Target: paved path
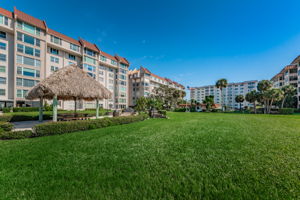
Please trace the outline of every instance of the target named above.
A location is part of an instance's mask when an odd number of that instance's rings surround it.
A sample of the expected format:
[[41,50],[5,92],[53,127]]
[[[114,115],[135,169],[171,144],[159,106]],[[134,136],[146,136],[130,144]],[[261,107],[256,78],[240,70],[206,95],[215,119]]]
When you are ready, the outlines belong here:
[[28,121],[12,122],[12,123],[14,126],[13,131],[29,130],[32,130],[32,127],[38,124],[39,124],[51,121],[52,120],[44,120],[43,122],[35,121]]

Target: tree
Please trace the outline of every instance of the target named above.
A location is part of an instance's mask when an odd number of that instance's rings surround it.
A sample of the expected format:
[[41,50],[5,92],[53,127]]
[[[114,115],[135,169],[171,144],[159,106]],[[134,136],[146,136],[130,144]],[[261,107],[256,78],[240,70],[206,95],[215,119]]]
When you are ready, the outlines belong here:
[[282,109],[284,106],[284,104],[286,100],[288,97],[292,97],[296,95],[296,91],[297,91],[295,87],[292,85],[285,85],[287,86],[283,86],[281,89],[283,92],[283,97],[281,107]]
[[215,86],[219,89],[220,89],[220,94],[221,92],[220,97],[221,97],[220,101],[221,99],[221,105],[223,110],[223,95],[222,97],[223,93],[222,94],[223,90],[223,89],[227,87],[228,83],[226,79],[220,79],[216,82]]
[[160,87],[153,89],[154,96],[162,102],[166,109],[169,109],[177,106],[177,105],[183,98],[186,94],[185,92],[180,90],[163,85],[160,86]]
[[283,91],[281,89],[277,89],[274,88],[267,90],[264,95],[266,100],[266,104],[267,112],[265,113],[270,113],[272,105],[273,105],[273,102],[282,100],[283,96]]
[[242,108],[241,109],[241,105],[244,101],[245,100],[243,95],[238,95],[235,97],[235,101],[240,104],[240,112]]
[[144,97],[141,97],[137,99],[136,104],[136,110],[140,112],[144,112],[148,110],[147,109],[148,99]]
[[272,85],[271,81],[267,80],[263,80],[258,83],[257,88],[260,93],[260,95],[259,95],[261,103],[263,103],[264,107],[264,112],[266,115],[268,108],[268,101],[267,103],[268,99],[266,93],[268,91],[271,89]]
[[206,106],[206,110],[209,111],[210,111],[212,107],[214,104],[214,96],[212,95],[208,95],[210,96],[205,96],[205,100],[204,98],[203,102]]
[[247,93],[245,97],[246,101],[251,102],[249,103],[253,103],[254,107],[254,111],[255,115],[257,113],[256,110],[256,102],[259,101],[259,93],[257,91],[253,90],[251,92]]

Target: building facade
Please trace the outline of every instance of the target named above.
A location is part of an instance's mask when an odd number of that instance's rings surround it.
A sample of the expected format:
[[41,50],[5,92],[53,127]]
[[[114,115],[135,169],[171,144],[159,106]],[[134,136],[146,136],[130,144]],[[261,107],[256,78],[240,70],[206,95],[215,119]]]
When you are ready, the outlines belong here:
[[296,89],[297,87],[297,97],[298,101],[297,106],[299,109],[300,105],[300,85],[298,80],[300,80],[300,56],[296,57],[291,63],[285,67],[277,74],[273,77],[271,79],[272,84],[273,82],[273,87],[276,88],[281,88],[284,86],[289,85],[293,85]]
[[[247,81],[236,83],[229,83],[226,88],[224,88],[222,92],[222,96],[221,97],[221,92],[215,85],[211,85],[198,87],[191,87],[190,90],[190,98],[202,104],[206,96],[214,96],[214,101],[216,104],[220,104],[224,105],[229,108],[233,109],[237,109],[239,108],[240,104],[235,101],[235,97],[238,95],[243,95],[245,98],[245,95],[249,92],[253,90],[257,90],[257,87],[258,81],[254,80],[255,81]],[[253,106],[250,102],[244,101],[241,105],[243,107],[251,107]]]
[[128,75],[129,81],[129,106],[133,106],[136,104],[136,100],[141,97],[147,97],[153,94],[154,89],[159,87],[163,85],[183,91],[186,90],[184,86],[178,83],[167,78],[164,78],[150,72],[147,68],[141,67],[139,68],[141,69],[136,69],[129,71]]
[[[48,27],[46,22],[31,16],[15,8],[13,12],[0,8],[0,106],[37,106],[38,102],[26,101],[25,96],[30,89],[42,80],[50,75],[57,70],[65,66],[72,64],[77,64],[91,76],[110,90],[113,94],[112,99],[100,101],[100,106],[107,108],[121,109],[128,107],[128,80],[127,76],[129,63],[126,59],[117,55],[113,56],[104,52],[94,44],[82,39],[77,40],[60,33]],[[74,106],[74,102],[65,102],[59,101],[59,107],[65,109],[72,109]],[[95,102],[83,102],[78,102],[79,108],[95,108]]]

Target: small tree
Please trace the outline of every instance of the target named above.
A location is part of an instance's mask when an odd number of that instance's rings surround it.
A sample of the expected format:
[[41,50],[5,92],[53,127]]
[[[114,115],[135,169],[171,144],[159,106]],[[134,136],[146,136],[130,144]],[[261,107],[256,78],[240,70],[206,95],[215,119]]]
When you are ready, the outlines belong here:
[[211,96],[205,96],[205,99],[203,101],[204,104],[206,104],[206,110],[209,111],[210,111],[214,103],[214,96],[210,95]]
[[135,107],[138,112],[143,112],[147,111],[147,109],[148,99],[144,97],[139,97],[141,98],[138,98],[136,103],[136,107]]
[[244,101],[244,96],[242,95],[238,95],[235,97],[235,101],[240,104],[240,112],[242,108],[241,109],[241,105]]
[[267,113],[270,113],[271,112],[271,108],[273,104],[273,102],[282,100],[283,96],[283,91],[281,89],[277,89],[273,88],[274,89],[267,90],[264,95],[267,103]]
[[295,87],[292,85],[285,85],[287,86],[283,86],[281,89],[283,92],[283,97],[281,107],[282,109],[284,106],[284,104],[287,98],[287,97],[291,97],[295,96],[297,91]]
[[246,100],[247,101],[251,103],[253,103],[254,108],[254,112],[255,114],[257,113],[256,110],[256,103],[259,99],[259,93],[256,91],[254,90],[246,94],[245,98]]
[[260,100],[264,105],[264,113],[266,114],[268,111],[268,103],[269,105],[267,91],[268,91],[272,88],[272,84],[271,81],[267,80],[263,80],[258,83],[257,88],[260,93]]
[[227,79],[220,79],[216,82],[215,86],[219,89],[220,89],[220,93],[221,93],[220,95],[221,99],[220,97],[222,109],[223,111],[223,105],[224,107],[223,102],[223,95],[222,97],[223,92],[222,94],[224,88],[226,88],[228,84]]

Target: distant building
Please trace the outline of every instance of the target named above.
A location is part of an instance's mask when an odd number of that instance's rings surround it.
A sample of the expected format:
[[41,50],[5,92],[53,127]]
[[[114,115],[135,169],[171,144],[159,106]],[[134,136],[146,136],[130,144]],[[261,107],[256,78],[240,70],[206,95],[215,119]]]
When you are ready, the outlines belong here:
[[154,74],[150,72],[147,68],[141,67],[139,68],[141,69],[136,69],[129,71],[128,75],[129,79],[129,106],[133,106],[136,104],[136,100],[141,97],[146,97],[152,94],[154,89],[159,87],[160,85],[164,85],[173,88],[184,91],[185,87],[182,85],[178,83],[167,78],[164,78]]
[[[206,96],[210,96],[210,95],[214,96],[214,102],[217,104],[221,104],[227,106],[228,108],[237,109],[239,108],[240,104],[235,101],[235,97],[238,95],[242,95],[245,97],[247,93],[253,90],[257,90],[257,87],[258,81],[256,80],[252,81],[247,81],[236,83],[229,83],[225,89],[224,87],[222,94],[222,99],[220,89],[216,88],[215,85],[202,86],[198,87],[191,87],[190,90],[190,98],[195,100],[198,102],[202,103]],[[245,101],[241,104],[243,108],[244,107],[246,106],[250,107],[254,106],[252,104],[246,101]]]

